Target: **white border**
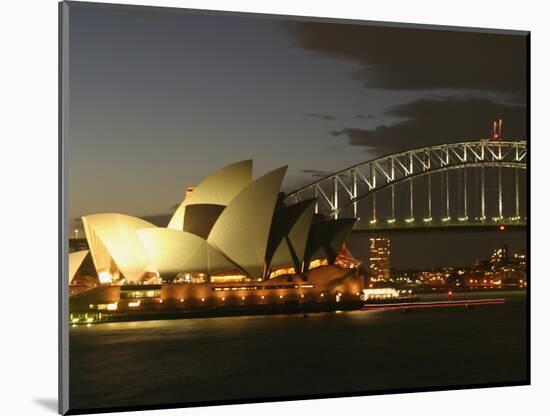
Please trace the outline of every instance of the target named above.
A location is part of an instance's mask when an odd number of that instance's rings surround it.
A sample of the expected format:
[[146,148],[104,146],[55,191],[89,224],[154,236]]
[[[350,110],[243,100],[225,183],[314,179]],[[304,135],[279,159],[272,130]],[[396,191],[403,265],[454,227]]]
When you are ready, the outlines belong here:
[[[57,56],[57,3],[53,0],[6,1],[2,6],[1,40],[2,119],[0,140],[1,172],[0,214],[3,221],[0,256],[5,283],[0,304],[2,308],[2,398],[0,405],[3,414],[53,414],[57,395]],[[224,1],[155,1],[135,0],[121,3],[341,18],[528,30],[532,30],[532,215],[532,334],[533,386],[354,398],[212,407],[146,412],[153,415],[205,415],[216,413],[232,416],[296,414],[312,413],[331,414],[346,412],[437,415],[491,414],[508,415],[547,413],[545,394],[549,389],[550,369],[548,363],[549,344],[547,310],[550,276],[544,271],[547,228],[546,218],[545,153],[550,151],[545,126],[548,120],[549,28],[544,1],[517,2],[466,0],[458,2],[426,1],[384,1],[362,2],[343,0],[336,2],[268,0],[262,2],[238,0]]]

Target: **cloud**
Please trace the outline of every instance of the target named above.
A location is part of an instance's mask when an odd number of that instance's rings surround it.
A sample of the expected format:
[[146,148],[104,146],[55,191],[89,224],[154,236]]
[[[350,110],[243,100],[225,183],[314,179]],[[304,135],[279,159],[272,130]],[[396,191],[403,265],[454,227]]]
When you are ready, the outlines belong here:
[[335,116],[326,114],[316,113],[306,112],[308,113],[304,113],[304,115],[310,117],[319,118],[323,120],[330,121],[339,119]]
[[460,98],[449,97],[422,99],[391,107],[385,111],[384,115],[402,120],[390,125],[381,125],[373,129],[364,129],[348,127],[330,133],[336,137],[346,136],[350,145],[364,147],[371,151],[379,153],[386,153],[425,146],[464,140],[477,140],[490,137],[493,120],[501,116],[504,120],[503,137],[516,140],[525,139],[527,119],[525,106],[499,104],[483,98]]
[[358,119],[363,119],[367,120],[370,119],[374,119],[375,117],[374,115],[370,114],[366,115],[358,114],[354,117]]
[[310,175],[311,177],[316,178],[322,178],[330,175],[334,172],[325,171],[323,170],[309,169],[305,169],[301,170],[302,173],[306,173]]
[[417,29],[314,22],[299,22],[284,25],[294,34],[296,46],[322,55],[354,61],[360,65],[360,69],[353,75],[368,87],[395,90],[422,90],[441,89],[480,90],[511,94],[521,101],[526,96],[527,60],[527,37],[522,35],[478,33],[472,32],[428,29]]

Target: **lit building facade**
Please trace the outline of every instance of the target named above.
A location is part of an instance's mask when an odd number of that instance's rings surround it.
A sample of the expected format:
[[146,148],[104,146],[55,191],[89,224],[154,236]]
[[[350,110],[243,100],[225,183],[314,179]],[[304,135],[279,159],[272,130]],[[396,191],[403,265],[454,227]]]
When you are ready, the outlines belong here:
[[490,262],[492,271],[499,269],[497,268],[507,265],[509,262],[508,246],[506,244],[501,247],[492,251]]
[[513,258],[514,262],[514,266],[515,265],[521,270],[525,271],[527,266],[527,256],[525,251],[521,251],[514,254]]
[[[156,226],[142,219],[119,213],[104,213],[88,215],[82,218],[90,255],[97,273],[98,284],[94,287],[71,288],[71,305],[73,309],[115,310],[149,308],[155,309],[310,301],[346,300],[358,297],[362,289],[362,279],[357,273],[359,264],[344,246],[344,242],[355,223],[355,219],[329,219],[314,213],[315,199],[301,201],[291,205],[284,204],[280,189],[287,167],[277,169],[253,180],[251,159],[228,166],[212,174],[195,187],[188,189],[182,202],[165,228]],[[78,267],[89,252],[71,252],[69,282],[75,284]]]
[[369,238],[369,272],[371,281],[386,281],[390,279],[390,241],[389,237],[377,236]]

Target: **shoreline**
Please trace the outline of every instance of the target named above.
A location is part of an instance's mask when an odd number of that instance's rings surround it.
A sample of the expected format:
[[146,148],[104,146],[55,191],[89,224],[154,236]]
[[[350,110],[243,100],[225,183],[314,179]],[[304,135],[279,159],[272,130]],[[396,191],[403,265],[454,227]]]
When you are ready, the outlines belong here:
[[365,302],[361,301],[347,301],[345,302],[328,302],[313,304],[302,304],[242,306],[213,307],[207,308],[191,308],[186,310],[176,309],[167,310],[160,312],[158,310],[149,312],[141,311],[133,313],[115,314],[102,314],[102,318],[88,322],[84,321],[71,323],[71,326],[76,326],[120,322],[163,320],[188,319],[218,317],[230,317],[268,315],[283,315],[301,314],[307,317],[307,313],[319,313],[326,312],[360,310]]
[[[100,314],[89,312],[90,318],[77,322],[69,322],[72,327],[85,325],[121,322],[129,322],[204,318],[270,315],[302,315],[305,319],[309,313],[317,313],[342,311],[365,310],[365,306],[370,304],[363,301],[344,301],[340,302],[306,303],[292,303],[281,305],[228,306],[202,308],[176,309],[141,311],[111,314],[105,313]],[[452,299],[456,294],[457,300],[466,301],[462,296],[496,293],[505,293],[521,291],[526,296],[526,291],[521,289],[508,288],[493,290],[464,290],[454,291],[452,296],[446,295],[446,291],[435,292],[431,291],[422,291],[421,295],[430,295],[439,297],[443,299]],[[377,305],[383,308],[385,302],[374,302],[369,305]],[[426,300],[420,297],[417,302],[421,303]]]

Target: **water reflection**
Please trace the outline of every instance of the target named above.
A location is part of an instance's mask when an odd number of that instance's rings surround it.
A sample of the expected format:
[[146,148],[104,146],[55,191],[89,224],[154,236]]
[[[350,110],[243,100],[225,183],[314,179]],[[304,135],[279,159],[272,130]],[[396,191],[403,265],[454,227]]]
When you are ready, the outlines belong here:
[[[118,406],[327,393],[520,380],[526,376],[526,328],[525,297],[520,294],[510,294],[507,304],[469,309],[455,308],[417,311],[406,314],[396,311],[360,311],[336,313],[311,313],[306,320],[300,315],[253,316],[113,323],[70,329],[71,402],[76,408]],[[469,371],[463,371],[465,362]]]

